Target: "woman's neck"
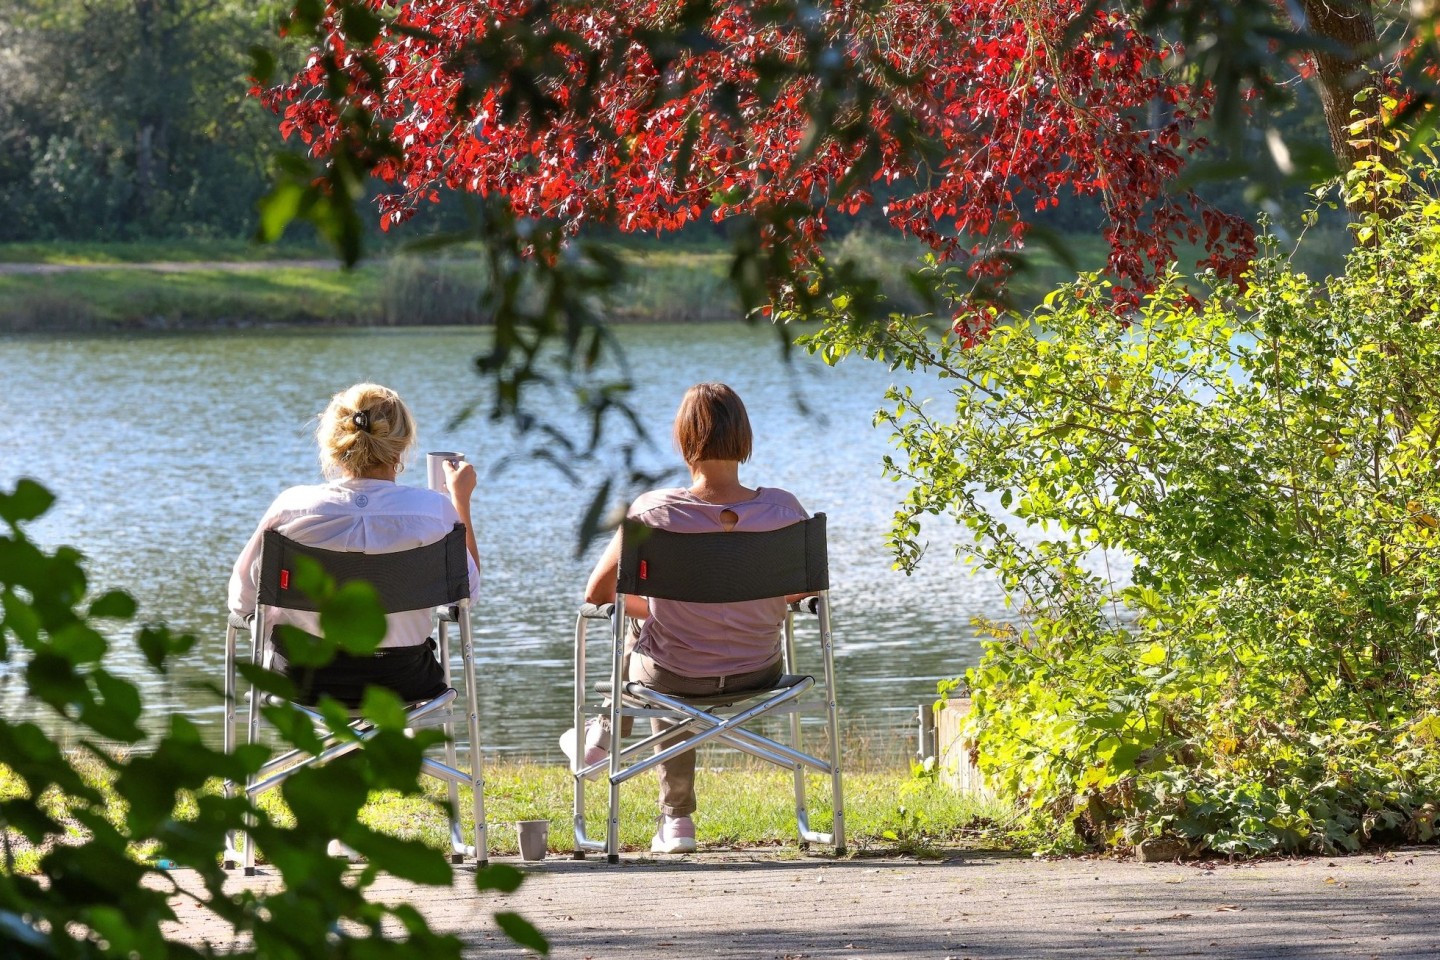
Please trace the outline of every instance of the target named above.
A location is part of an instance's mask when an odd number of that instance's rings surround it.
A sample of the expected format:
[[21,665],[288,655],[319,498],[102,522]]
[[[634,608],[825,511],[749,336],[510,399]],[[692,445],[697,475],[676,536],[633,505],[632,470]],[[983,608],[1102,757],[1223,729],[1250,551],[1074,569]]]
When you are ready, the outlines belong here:
[[361,473],[350,475],[349,479],[368,479],[395,482],[398,474],[398,464],[379,465]]
[[702,460],[689,465],[692,481],[690,492],[700,499],[715,503],[730,503],[751,499],[757,494],[756,490],[743,486],[738,479],[739,462],[731,460]]

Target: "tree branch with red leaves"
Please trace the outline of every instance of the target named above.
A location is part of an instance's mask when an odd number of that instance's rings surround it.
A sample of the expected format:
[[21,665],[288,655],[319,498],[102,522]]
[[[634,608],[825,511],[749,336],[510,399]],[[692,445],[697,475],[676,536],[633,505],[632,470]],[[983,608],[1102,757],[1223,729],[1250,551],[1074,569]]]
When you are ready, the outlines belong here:
[[368,3],[369,20],[333,2],[314,24],[318,45],[305,71],[264,93],[288,134],[301,136],[316,159],[331,160],[345,143],[351,116],[383,125],[396,149],[371,169],[394,188],[381,198],[380,220],[388,229],[448,189],[501,199],[517,218],[554,223],[570,237],[597,223],[637,232],[673,232],[698,219],[755,218],[761,248],[783,247],[788,270],[764,278],[769,296],[790,307],[818,262],[833,212],[853,213],[876,202],[874,184],[886,186],[885,219],[899,232],[917,238],[999,290],[1038,212],[1085,195],[1102,198],[1117,298],[1123,303],[1147,289],[1181,242],[1201,245],[1219,273],[1235,277],[1254,252],[1249,224],[1172,189],[1189,156],[1205,146],[1197,130],[1209,110],[1210,85],[1187,83],[1166,66],[1172,50],[1117,10],[1092,11],[1081,0],[836,2],[821,4],[617,0],[555,4],[522,0],[413,0],[402,4]]

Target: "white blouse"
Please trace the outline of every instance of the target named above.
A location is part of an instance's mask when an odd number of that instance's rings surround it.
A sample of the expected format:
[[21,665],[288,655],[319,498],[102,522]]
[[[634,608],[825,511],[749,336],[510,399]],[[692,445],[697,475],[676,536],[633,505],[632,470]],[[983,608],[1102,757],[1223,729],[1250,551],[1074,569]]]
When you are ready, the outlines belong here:
[[[460,520],[449,498],[435,491],[386,481],[360,478],[291,488],[281,493],[269,508],[235,563],[229,583],[229,610],[247,616],[255,607],[263,533],[270,528],[297,542],[327,550],[384,553],[403,551],[442,540]],[[387,633],[380,647],[402,647],[425,642],[432,626],[430,609],[389,613]],[[290,624],[315,635],[320,632],[318,613],[270,608],[265,611],[269,625]],[[480,577],[474,558],[467,553],[471,600],[479,601]]]

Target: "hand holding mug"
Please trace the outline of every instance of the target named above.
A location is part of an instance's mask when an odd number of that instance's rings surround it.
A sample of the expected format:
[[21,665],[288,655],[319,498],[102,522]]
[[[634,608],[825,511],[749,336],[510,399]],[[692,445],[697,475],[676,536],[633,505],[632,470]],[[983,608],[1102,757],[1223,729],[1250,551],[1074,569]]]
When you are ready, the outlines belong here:
[[477,484],[477,476],[473,466],[464,460],[448,459],[443,464],[446,487],[453,502],[457,504],[468,503]]

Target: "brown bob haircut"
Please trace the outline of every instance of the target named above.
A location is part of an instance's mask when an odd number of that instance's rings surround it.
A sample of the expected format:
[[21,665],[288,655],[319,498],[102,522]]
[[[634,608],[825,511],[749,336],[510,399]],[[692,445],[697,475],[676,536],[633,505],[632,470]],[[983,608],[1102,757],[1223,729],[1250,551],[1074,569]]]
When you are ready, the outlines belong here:
[[737,394],[727,384],[711,382],[693,385],[683,397],[675,418],[673,432],[675,445],[688,465],[704,460],[726,460],[744,462],[750,458],[752,450],[752,431],[746,408]]

